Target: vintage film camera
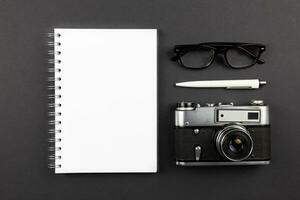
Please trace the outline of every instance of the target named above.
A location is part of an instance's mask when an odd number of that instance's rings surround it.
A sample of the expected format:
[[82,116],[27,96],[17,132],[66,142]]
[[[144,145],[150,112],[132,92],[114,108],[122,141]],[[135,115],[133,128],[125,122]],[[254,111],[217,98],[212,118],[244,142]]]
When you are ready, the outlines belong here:
[[265,165],[270,163],[270,133],[269,110],[269,106],[265,105],[262,100],[252,100],[249,105],[240,106],[236,106],[232,103],[221,103],[215,104],[211,103],[207,103],[203,105],[189,102],[184,102],[178,103],[175,113],[175,136],[176,164],[182,166],[224,165]]

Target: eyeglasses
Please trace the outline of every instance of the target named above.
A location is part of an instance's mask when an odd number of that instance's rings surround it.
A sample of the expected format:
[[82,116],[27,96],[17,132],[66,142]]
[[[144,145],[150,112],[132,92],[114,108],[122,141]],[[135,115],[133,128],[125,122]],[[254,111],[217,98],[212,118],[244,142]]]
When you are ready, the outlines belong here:
[[172,59],[173,61],[177,61],[183,66],[187,68],[194,69],[203,69],[209,67],[213,63],[215,59],[218,54],[223,54],[227,66],[232,68],[239,69],[247,68],[252,66],[256,64],[262,64],[265,62],[260,59],[261,54],[265,51],[266,46],[262,44],[246,43],[238,43],[216,42],[212,42],[208,43],[204,43],[188,45],[175,45],[174,50],[175,55]]

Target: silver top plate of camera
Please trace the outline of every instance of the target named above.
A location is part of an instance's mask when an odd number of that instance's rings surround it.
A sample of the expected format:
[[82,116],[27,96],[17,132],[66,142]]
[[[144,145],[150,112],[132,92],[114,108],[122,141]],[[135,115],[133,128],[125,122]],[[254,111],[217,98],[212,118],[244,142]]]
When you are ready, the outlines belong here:
[[241,106],[236,106],[232,103],[222,103],[216,104],[208,103],[203,105],[185,102],[180,103],[176,109],[175,114],[175,125],[179,127],[196,126],[222,126],[231,123],[240,123],[244,125],[253,126],[258,126],[269,125],[269,106],[265,105],[262,100],[252,100],[249,105]]

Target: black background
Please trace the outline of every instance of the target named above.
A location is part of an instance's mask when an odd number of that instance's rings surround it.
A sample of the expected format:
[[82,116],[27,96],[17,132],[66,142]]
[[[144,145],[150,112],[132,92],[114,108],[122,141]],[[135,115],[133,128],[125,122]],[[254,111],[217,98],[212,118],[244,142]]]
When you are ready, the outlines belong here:
[[[208,1],[174,0],[84,0],[48,0],[0,0],[0,125],[0,200],[22,199],[170,199],[300,199],[300,167],[299,155],[300,151],[299,117],[300,113],[299,100],[300,41],[299,14],[300,4],[297,0],[276,1],[272,0],[263,1],[255,0],[236,1],[232,0],[222,1],[212,0]],[[47,168],[47,113],[46,102],[47,52],[45,33],[54,26],[59,27],[103,28],[159,28],[159,36],[159,170],[159,174],[96,174],[56,175]],[[202,103],[223,101],[228,102],[246,103],[251,99],[262,99],[270,105],[272,121],[272,162],[271,166],[253,167],[217,167],[183,168],[174,166],[173,106],[177,101],[188,100]],[[205,42],[203,41],[231,41],[260,42],[268,45],[264,57],[266,64],[238,71],[224,67],[221,60],[208,69],[201,71],[192,71],[182,68],[169,60],[170,49],[176,44]],[[190,89],[176,88],[172,85],[177,81],[215,79],[239,79],[242,78],[258,78],[269,81],[263,89],[248,91],[231,91],[219,89]]]

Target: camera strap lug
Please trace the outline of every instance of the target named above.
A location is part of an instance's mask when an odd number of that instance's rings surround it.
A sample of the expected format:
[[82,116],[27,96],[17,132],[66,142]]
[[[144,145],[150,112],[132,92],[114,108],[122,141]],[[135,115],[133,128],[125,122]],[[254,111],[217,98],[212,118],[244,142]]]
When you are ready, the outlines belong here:
[[196,146],[194,152],[195,150],[195,160],[198,161],[200,160],[201,152],[201,146]]

